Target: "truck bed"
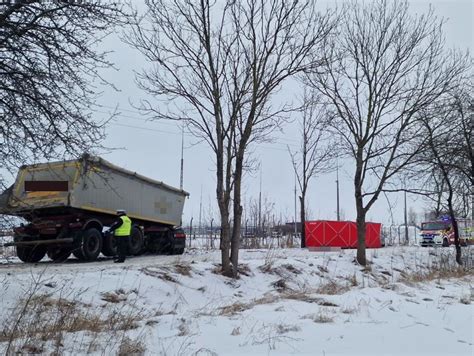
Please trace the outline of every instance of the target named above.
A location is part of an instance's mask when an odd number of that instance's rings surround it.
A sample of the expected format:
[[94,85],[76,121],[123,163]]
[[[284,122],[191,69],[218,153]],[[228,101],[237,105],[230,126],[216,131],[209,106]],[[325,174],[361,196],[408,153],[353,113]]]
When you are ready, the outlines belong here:
[[99,157],[85,155],[80,159],[24,166],[20,170],[14,185],[5,191],[0,197],[0,213],[4,214],[27,217],[33,212],[37,214],[62,208],[79,210],[110,215],[115,215],[116,209],[124,209],[132,219],[176,226],[180,224],[185,199],[189,194],[184,191],[119,167]]

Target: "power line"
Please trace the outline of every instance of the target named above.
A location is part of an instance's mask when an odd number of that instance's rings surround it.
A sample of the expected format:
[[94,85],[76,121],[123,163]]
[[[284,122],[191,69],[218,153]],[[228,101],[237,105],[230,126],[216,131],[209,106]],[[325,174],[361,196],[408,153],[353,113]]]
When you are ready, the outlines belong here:
[[[147,131],[150,131],[163,133],[167,133],[175,135],[181,135],[181,133],[168,131],[149,128],[132,125],[122,124],[117,123],[113,123],[109,125],[115,126],[119,126],[136,129]],[[282,148],[272,147],[264,145],[259,145],[259,148],[266,150],[271,150],[283,152],[287,152],[287,149]],[[287,145],[280,143],[273,143],[276,145]],[[195,137],[189,134],[185,134],[185,136],[188,136]],[[202,141],[196,144],[201,146]]]
[[[114,122],[109,124],[113,126],[118,126],[136,129],[140,130],[164,133],[180,136],[181,134],[180,132],[176,132],[157,129],[138,126],[134,125],[118,123]],[[263,145],[259,145],[259,149],[260,148],[268,150],[273,150],[287,152],[287,149],[274,147],[271,147]],[[286,145],[282,143],[281,143],[276,142],[272,144],[279,145]],[[191,137],[195,137],[191,134],[183,134],[186,136]],[[202,143],[197,143],[200,144]]]
[[[98,110],[94,110],[94,111],[99,113],[122,117],[140,121],[142,122],[151,123],[159,125],[163,125],[176,127],[180,125],[176,122],[177,123],[172,123],[164,121],[166,119],[158,120],[152,120],[139,117],[135,116],[127,115],[121,113],[117,113],[113,114],[109,112]],[[284,138],[280,137],[277,141],[288,142],[289,146],[294,146],[296,145],[292,142],[298,142],[300,141],[296,139]],[[125,109],[121,109],[121,110],[139,114],[141,112],[137,111],[129,110]],[[277,144],[286,145],[286,143],[282,143],[276,142],[274,143]],[[102,105],[104,107],[114,109],[113,107]]]
[[114,126],[118,126],[131,128],[143,130],[148,131],[158,132],[162,133],[166,133],[176,135],[181,135],[181,133],[177,132],[162,130],[150,128],[143,127],[132,125],[117,123],[111,123],[110,125]]

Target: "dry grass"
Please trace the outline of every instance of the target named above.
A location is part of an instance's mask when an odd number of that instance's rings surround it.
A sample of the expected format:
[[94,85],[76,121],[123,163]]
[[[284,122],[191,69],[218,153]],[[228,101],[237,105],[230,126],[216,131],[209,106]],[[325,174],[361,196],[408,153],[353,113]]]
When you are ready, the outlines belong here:
[[354,287],[359,285],[358,281],[357,280],[356,274],[355,273],[350,277],[348,277],[348,281],[350,285],[350,286]]
[[297,275],[301,274],[303,272],[299,269],[297,269],[297,268],[290,264],[284,264],[280,267],[284,268],[290,272]]
[[330,323],[334,322],[334,318],[325,313],[321,311],[317,314],[308,314],[302,317],[302,319],[309,319],[316,323]]
[[281,335],[281,334],[285,334],[291,332],[296,332],[301,331],[301,328],[299,326],[295,325],[278,324],[276,328],[276,332]]
[[271,263],[266,263],[258,267],[259,270],[263,273],[274,273],[275,269],[275,266],[274,268],[273,263],[269,262]]
[[17,353],[42,353],[47,343],[55,345],[55,354],[62,354],[63,341],[66,334],[87,331],[91,341],[85,346],[88,351],[94,349],[98,346],[94,341],[102,332],[110,335],[139,327],[138,322],[143,318],[142,311],[126,311],[123,307],[119,308],[106,309],[99,307],[94,308],[77,300],[69,300],[65,298],[55,298],[48,294],[35,293],[28,296],[18,302],[9,316],[0,322],[0,342],[5,342],[7,346],[6,353],[10,354]]
[[190,331],[186,321],[184,318],[181,318],[180,321],[180,325],[179,323],[178,329],[179,331],[178,336],[184,336],[189,335]]
[[174,268],[177,273],[185,276],[189,276],[190,278],[192,269],[190,265],[188,264],[180,263],[178,263],[174,265]]
[[301,302],[317,304],[321,306],[332,307],[338,307],[338,305],[330,301],[328,301],[322,298],[312,296],[308,293],[289,290],[285,290],[278,295],[268,294],[260,298],[257,298],[245,303],[243,302],[236,302],[232,304],[222,307],[218,309],[218,315],[228,316],[232,316],[237,314],[251,309],[258,305],[269,304],[277,302],[284,299],[301,301]]
[[236,336],[241,335],[241,331],[240,327],[237,327],[233,329],[231,333],[232,336]]
[[250,277],[254,275],[250,268],[247,264],[239,264],[238,269],[238,274],[240,275],[244,275],[248,277]]
[[277,291],[281,293],[282,292],[287,291],[292,289],[288,287],[288,286],[285,279],[280,279],[276,281],[272,283],[271,282],[272,287]]
[[118,350],[118,356],[121,356],[136,355],[136,356],[145,354],[146,349],[144,345],[141,340],[133,340],[125,336],[122,340]]
[[427,270],[420,270],[410,273],[404,272],[400,272],[400,277],[399,281],[406,284],[410,285],[416,283],[427,282],[437,280],[447,279],[454,278],[462,278],[474,275],[474,270],[466,268],[456,266],[451,268],[437,268],[433,267]]
[[323,306],[337,307],[338,305],[332,302],[326,300],[322,298],[312,296],[310,293],[302,291],[298,292],[289,292],[282,294],[282,298],[292,300],[303,301],[301,302],[312,303],[317,304]]
[[227,306],[221,307],[220,310],[219,314],[221,315],[230,316],[244,311],[252,308],[255,305],[252,303],[246,303],[236,302],[232,304]]
[[335,295],[339,295],[345,293],[350,290],[350,287],[346,284],[342,284],[339,282],[335,280],[330,280],[320,285],[315,291],[316,293],[320,294]]
[[232,316],[238,313],[243,312],[252,308],[258,305],[269,304],[273,303],[279,300],[279,297],[274,295],[269,294],[262,297],[258,298],[252,300],[247,303],[236,302],[230,305],[222,307],[217,310],[219,310],[218,315]]
[[240,276],[243,275],[249,277],[255,276],[254,275],[250,268],[247,264],[239,264],[237,270],[237,276],[236,278],[232,278],[232,275],[228,275],[223,272],[222,269],[222,264],[218,264],[216,263],[211,271],[213,274],[222,275],[226,277],[230,277],[234,280],[236,279],[240,279]]
[[128,293],[126,293],[123,289],[119,289],[113,292],[107,292],[101,293],[101,300],[111,303],[118,304],[118,303],[126,301],[128,297]]
[[179,284],[179,281],[169,273],[168,269],[164,267],[159,267],[163,270],[158,270],[147,267],[143,267],[145,268],[140,269],[141,272],[149,276],[155,277],[161,279],[165,281]]
[[346,307],[345,307],[340,311],[344,314],[354,314],[357,310],[356,308]]

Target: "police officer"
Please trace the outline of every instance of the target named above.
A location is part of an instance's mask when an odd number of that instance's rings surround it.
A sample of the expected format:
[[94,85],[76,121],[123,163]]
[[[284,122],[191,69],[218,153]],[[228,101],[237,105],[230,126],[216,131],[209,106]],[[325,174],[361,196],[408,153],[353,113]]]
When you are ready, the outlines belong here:
[[129,241],[132,225],[130,218],[126,215],[126,211],[121,209],[116,211],[118,218],[112,225],[109,230],[108,233],[114,232],[114,234],[117,246],[118,258],[115,259],[114,263],[123,263],[127,254]]

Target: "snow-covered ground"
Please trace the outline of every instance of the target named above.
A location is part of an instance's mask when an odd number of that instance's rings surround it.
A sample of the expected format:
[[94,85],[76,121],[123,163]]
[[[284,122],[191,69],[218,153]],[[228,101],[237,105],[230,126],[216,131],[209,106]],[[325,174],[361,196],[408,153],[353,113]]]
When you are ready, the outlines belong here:
[[453,262],[453,250],[446,248],[431,249],[412,246],[367,250],[371,265],[366,270],[354,262],[354,249],[331,252],[313,252],[297,249],[240,250],[241,278],[234,281],[217,273],[220,255],[218,251],[191,250],[182,256],[143,256],[128,259],[124,265],[113,264],[109,258],[92,263],[80,263],[72,259],[62,264],[47,262],[31,265],[22,264],[11,258],[0,262],[0,353],[8,352],[74,354],[112,354],[215,355],[260,354],[281,355],[296,354],[321,355],[473,355],[473,307],[474,299],[473,248],[462,249],[472,270],[458,271]]

